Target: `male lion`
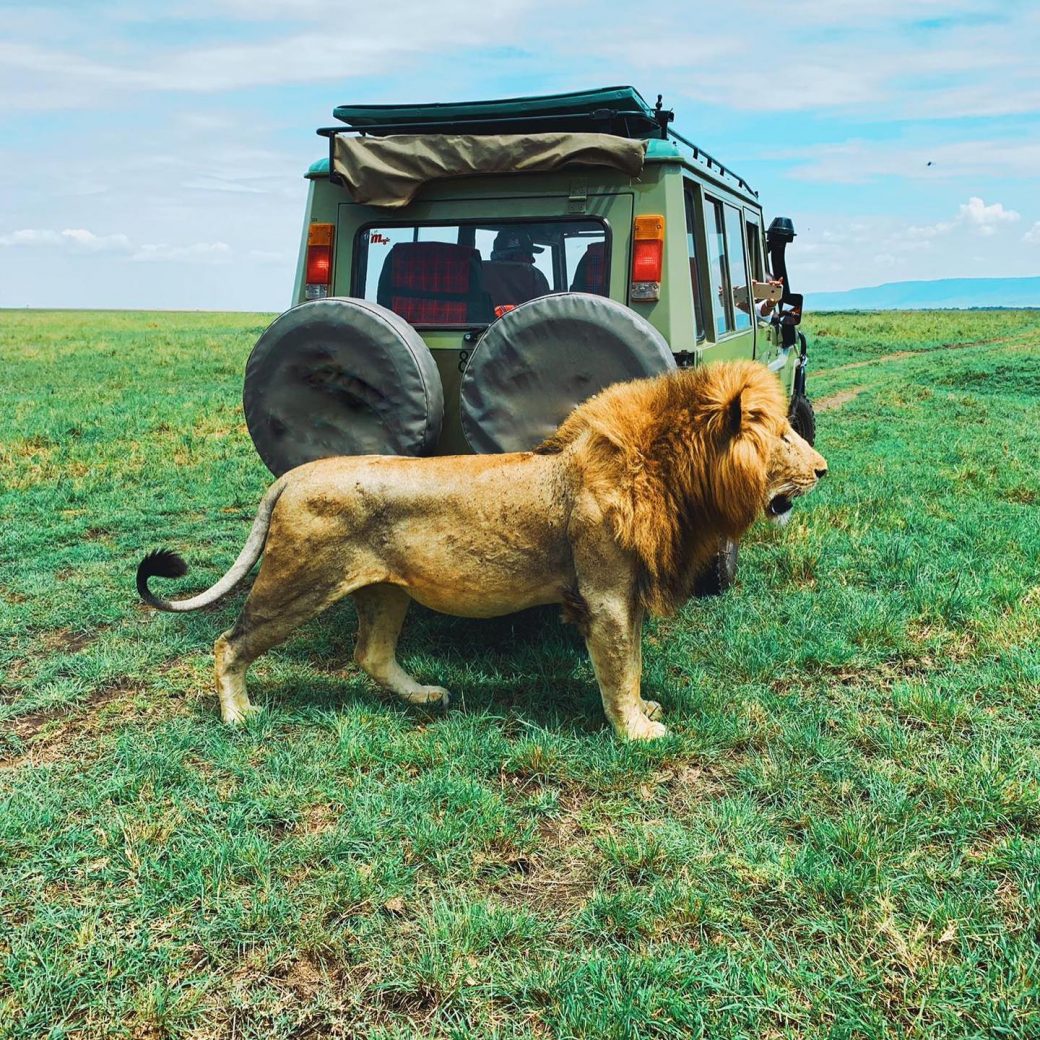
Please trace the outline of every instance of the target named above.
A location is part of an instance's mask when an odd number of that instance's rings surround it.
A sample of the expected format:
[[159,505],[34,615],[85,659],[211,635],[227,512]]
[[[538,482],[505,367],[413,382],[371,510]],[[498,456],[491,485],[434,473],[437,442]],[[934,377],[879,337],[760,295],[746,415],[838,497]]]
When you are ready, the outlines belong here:
[[658,705],[640,698],[641,629],[645,611],[671,615],[690,595],[695,576],[724,538],[739,538],[763,510],[776,519],[786,515],[795,497],[811,490],[826,471],[826,462],[787,423],[784,398],[777,378],[758,362],[723,363],[612,386],[577,408],[550,439],[532,452],[419,459],[383,456],[329,458],[298,467],[277,480],[264,497],[245,547],[230,570],[211,589],[190,599],[170,602],[156,598],[146,586],[150,576],[179,577],[188,570],[182,559],[166,549],[151,553],[139,566],[136,585],[144,601],[161,610],[188,611],[210,604],[237,586],[263,552],[261,568],[237,623],[215,643],[216,682],[224,721],[237,723],[251,710],[244,677],[251,662],[343,596],[353,596],[359,621],[355,660],[375,680],[412,704],[448,703],[447,690],[418,683],[396,661],[395,648],[411,598],[437,611],[469,617],[493,617],[541,604],[559,603],[585,636],[608,718],[622,738],[654,738],[665,734]]

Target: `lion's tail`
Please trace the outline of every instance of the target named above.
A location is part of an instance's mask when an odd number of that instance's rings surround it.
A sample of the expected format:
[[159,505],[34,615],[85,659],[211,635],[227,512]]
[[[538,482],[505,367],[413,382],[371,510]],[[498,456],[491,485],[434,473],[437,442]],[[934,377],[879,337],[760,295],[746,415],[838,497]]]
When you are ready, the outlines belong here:
[[285,486],[283,477],[272,485],[264,497],[245,545],[233,565],[219,581],[207,590],[189,599],[172,601],[157,598],[148,588],[148,581],[151,577],[176,578],[184,576],[188,570],[186,562],[176,553],[167,549],[158,549],[145,556],[139,565],[136,580],[138,593],[145,602],[159,610],[177,612],[191,611],[211,604],[230,592],[245,578],[262,553],[275,505]]

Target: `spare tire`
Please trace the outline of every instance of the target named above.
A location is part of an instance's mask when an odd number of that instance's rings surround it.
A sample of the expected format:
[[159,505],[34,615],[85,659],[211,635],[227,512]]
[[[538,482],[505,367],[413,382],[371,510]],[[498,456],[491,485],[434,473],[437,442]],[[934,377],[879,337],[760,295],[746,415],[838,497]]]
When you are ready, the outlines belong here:
[[282,314],[262,333],[247,361],[242,401],[247,425],[258,454],[275,476],[304,463],[329,456],[372,454],[421,455],[433,453],[439,439],[443,418],[443,391],[435,360],[418,333],[402,317],[370,301],[348,298],[332,298],[299,304]]
[[646,320],[621,303],[597,295],[577,292],[546,295],[518,306],[490,326],[475,347],[463,373],[460,390],[461,425],[468,443],[477,454],[530,450],[553,434],[559,424],[577,405],[613,383],[663,373],[677,367],[666,339]]

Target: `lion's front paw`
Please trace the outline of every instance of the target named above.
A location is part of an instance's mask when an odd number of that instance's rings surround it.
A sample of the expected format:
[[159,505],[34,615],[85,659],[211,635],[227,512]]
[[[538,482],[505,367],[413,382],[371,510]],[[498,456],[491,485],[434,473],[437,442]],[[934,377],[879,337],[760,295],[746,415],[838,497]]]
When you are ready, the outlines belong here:
[[664,725],[641,714],[627,721],[626,728],[619,734],[628,740],[648,740],[657,739],[666,735],[668,731]]
[[642,710],[649,719],[654,720],[661,718],[663,710],[659,702],[653,701],[642,701]]
[[261,707],[249,704],[243,707],[236,705],[231,706],[227,705],[222,705],[221,712],[222,721],[226,724],[231,725],[240,725],[263,710]]
[[440,706],[447,709],[451,698],[448,690],[439,686],[420,686],[402,696],[407,702],[416,706],[431,707]]

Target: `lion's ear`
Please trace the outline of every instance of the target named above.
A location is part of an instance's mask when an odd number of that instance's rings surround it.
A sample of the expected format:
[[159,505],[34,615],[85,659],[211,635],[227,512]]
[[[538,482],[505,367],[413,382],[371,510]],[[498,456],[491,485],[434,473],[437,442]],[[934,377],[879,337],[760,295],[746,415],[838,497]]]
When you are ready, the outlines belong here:
[[745,423],[745,410],[743,396],[745,386],[740,384],[730,398],[729,393],[732,388],[727,388],[714,399],[707,402],[703,420],[710,438],[721,447],[739,435]]
[[740,433],[743,418],[742,389],[736,393],[736,394],[730,402],[727,409],[726,416],[726,431],[729,437],[734,437]]

